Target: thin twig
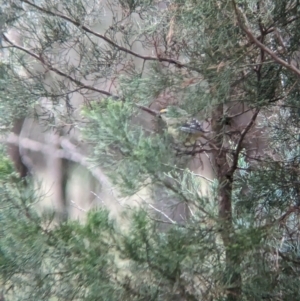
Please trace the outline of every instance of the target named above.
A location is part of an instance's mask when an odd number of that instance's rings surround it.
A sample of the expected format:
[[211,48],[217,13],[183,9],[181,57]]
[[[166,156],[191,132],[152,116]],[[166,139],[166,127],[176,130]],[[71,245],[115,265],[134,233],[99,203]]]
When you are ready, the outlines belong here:
[[233,158],[233,162],[228,174],[231,175],[234,173],[237,168],[238,163],[239,155],[242,149],[242,144],[246,135],[249,131],[253,125],[259,112],[259,109],[256,109],[250,121],[247,126],[246,126],[242,132],[238,142],[237,145]]
[[197,177],[202,178],[211,183],[215,182],[214,181],[210,179],[209,179],[206,177],[202,175],[193,173],[193,175]]
[[85,89],[93,91],[109,96],[119,99],[119,97],[114,95],[111,93],[101,89],[98,89],[92,86],[84,84],[84,83],[76,79],[62,71],[54,67],[49,63],[47,63],[43,57],[36,54],[28,49],[25,48],[14,43],[4,34],[2,34],[4,40],[8,43],[15,48],[24,52],[36,59],[43,64],[46,68],[47,69],[52,71],[59,75],[64,77],[68,79],[78,85],[80,89]]
[[175,221],[170,218],[167,214],[155,207],[151,204],[147,202],[145,202],[149,205],[148,206],[161,214],[166,218],[173,224],[177,224]]
[[101,170],[100,168],[94,167],[89,162],[88,158],[83,155],[76,150],[76,146],[71,143],[67,138],[61,138],[60,141],[61,149],[56,148],[54,144],[45,144],[26,138],[22,138],[12,133],[9,136],[3,139],[0,139],[1,142],[17,145],[21,146],[22,148],[30,150],[36,152],[40,152],[47,155],[65,159],[75,162],[87,168],[96,179],[107,187],[111,187],[112,185],[110,181],[107,177]]
[[234,0],[232,0],[234,8],[237,18],[240,28],[244,31],[250,40],[251,40],[259,47],[273,58],[273,60],[297,75],[300,76],[300,70],[292,65],[288,63],[276,55],[272,50],[262,43],[255,37],[251,31],[244,23],[242,19],[245,19],[244,15],[242,18],[242,12],[238,9],[238,8]]
[[49,15],[58,17],[67,21],[78,27],[82,30],[91,34],[99,38],[100,38],[111,45],[117,48],[121,51],[125,52],[141,59],[151,61],[156,61],[165,62],[169,63],[174,64],[179,67],[183,67],[184,65],[178,61],[173,59],[166,58],[160,57],[144,56],[131,50],[119,45],[105,36],[94,31],[90,28],[82,24],[78,21],[76,21],[63,14],[47,10],[29,1],[25,0],[21,0],[21,2],[27,3],[29,5],[44,13]]

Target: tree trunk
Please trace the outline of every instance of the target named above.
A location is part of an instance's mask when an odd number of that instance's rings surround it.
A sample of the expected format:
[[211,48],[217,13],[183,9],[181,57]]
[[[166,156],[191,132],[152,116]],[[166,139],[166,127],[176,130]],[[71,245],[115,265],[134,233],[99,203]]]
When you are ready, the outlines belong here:
[[[27,167],[24,163],[21,156],[19,147],[20,146],[12,144],[8,146],[8,154],[11,159],[13,162],[16,170],[19,174],[21,178],[25,178],[29,173],[29,171]],[[20,136],[20,135],[24,121],[24,118],[20,118],[16,120],[15,120],[13,125],[12,132],[18,136]]]
[[241,288],[240,261],[238,251],[234,248],[235,242],[235,235],[232,220],[232,195],[233,173],[227,159],[227,151],[225,145],[224,125],[222,124],[223,110],[223,105],[221,104],[217,106],[212,114],[212,129],[215,135],[214,142],[218,149],[215,151],[213,160],[214,168],[219,185],[218,188],[218,198],[219,216],[222,241],[224,245],[226,258],[225,262],[226,266],[224,274],[224,284],[227,288],[226,292],[228,301],[236,301],[240,300]]

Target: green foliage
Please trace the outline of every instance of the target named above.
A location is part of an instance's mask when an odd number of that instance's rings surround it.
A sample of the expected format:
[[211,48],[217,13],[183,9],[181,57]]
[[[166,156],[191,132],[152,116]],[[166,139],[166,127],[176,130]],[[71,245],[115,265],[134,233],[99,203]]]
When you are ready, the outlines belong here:
[[[108,99],[98,104],[93,104],[92,110],[85,109],[84,115],[90,124],[82,130],[87,140],[94,144],[94,148],[95,160],[101,164],[112,176],[114,182],[120,186],[124,193],[131,194],[140,188],[148,178],[154,179],[170,168],[172,160],[171,150],[168,145],[163,143],[163,138],[157,135],[150,136],[145,134],[142,128],[133,124],[132,119],[136,110],[130,102],[123,103],[112,99]],[[164,165],[160,164],[164,161]]]
[[[26,185],[13,171],[12,164],[1,150],[0,159],[0,280],[7,300],[98,300],[123,301],[270,300],[299,300],[299,259],[298,214],[300,202],[299,177],[300,164],[299,155],[299,80],[294,68],[299,68],[299,1],[277,0],[258,1],[176,0],[167,4],[155,1],[98,1],[91,4],[78,0],[63,0],[60,4],[44,1],[0,2],[6,26],[14,27],[24,38],[22,47],[6,40],[8,47],[0,67],[0,129],[4,131],[20,116],[34,116],[43,124],[60,131],[65,124],[77,127],[89,148],[93,163],[100,166],[113,182],[122,196],[145,199],[136,192],[148,187],[146,206],[126,211],[117,224],[106,209],[98,208],[88,212],[85,221],[56,222],[54,212],[37,212],[35,204],[43,198],[34,180],[26,179]],[[156,129],[160,119],[152,114],[151,126],[137,122],[143,108],[150,111],[154,103],[158,109],[169,104],[168,117],[180,117],[183,111],[192,116],[198,116],[209,125],[208,138],[203,137],[181,154],[164,128]],[[214,181],[188,170],[188,161],[194,154],[199,163],[211,165]],[[78,121],[78,109],[70,100],[74,93],[86,101],[81,110],[83,121]],[[179,204],[184,206],[186,215],[179,218],[170,213],[172,208]],[[260,114],[256,121],[244,116],[255,116],[256,109]],[[254,148],[257,136],[261,147]],[[107,26],[107,14],[113,23]],[[78,55],[75,59],[69,53]]]
[[12,164],[12,163],[7,156],[3,147],[1,147],[0,150],[0,182],[5,183],[14,173],[14,168]]

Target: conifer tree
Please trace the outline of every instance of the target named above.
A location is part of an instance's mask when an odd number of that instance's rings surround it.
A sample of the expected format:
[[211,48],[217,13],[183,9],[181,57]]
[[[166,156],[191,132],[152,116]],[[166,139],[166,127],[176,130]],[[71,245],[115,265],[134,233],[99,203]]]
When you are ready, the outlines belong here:
[[[144,202],[139,208],[124,210],[129,222],[125,228],[113,221],[105,207],[88,212],[85,223],[70,220],[55,224],[52,212],[38,213],[34,205],[42,196],[28,175],[26,184],[14,172],[3,150],[0,160],[1,202],[0,271],[3,295],[8,300],[192,300],[298,300],[299,250],[298,244],[299,182],[299,29],[299,2],[290,0],[244,1],[233,0],[181,1],[162,2],[145,0],[93,1],[56,1],[10,0],[1,2],[3,59],[0,82],[1,126],[4,132],[16,118],[34,116],[50,128],[61,131],[69,127],[79,129],[81,138],[90,148],[90,157],[109,177],[122,196],[130,196],[147,187],[151,202]],[[190,159],[208,157],[214,176],[211,180],[188,169]],[[180,201],[188,208],[189,216],[179,222],[164,209]],[[201,128],[201,135],[191,138],[195,132],[186,128],[195,124]],[[208,182],[209,192],[204,196],[202,179]],[[81,97],[83,104],[77,107],[73,96]],[[18,33],[22,41],[15,40],[12,33]],[[159,201],[165,206],[162,211],[157,206]]]

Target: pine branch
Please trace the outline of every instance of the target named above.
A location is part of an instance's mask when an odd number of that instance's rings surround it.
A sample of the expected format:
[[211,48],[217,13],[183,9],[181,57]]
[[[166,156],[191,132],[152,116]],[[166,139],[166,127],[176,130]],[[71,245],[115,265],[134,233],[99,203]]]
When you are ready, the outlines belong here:
[[277,55],[269,48],[258,40],[251,31],[245,24],[245,18],[246,18],[238,8],[234,0],[232,0],[232,1],[237,18],[240,27],[246,34],[250,40],[269,55],[274,61],[278,63],[282,66],[291,71],[297,75],[300,76],[300,70],[294,66],[288,63],[282,59]]
[[109,44],[115,47],[119,50],[129,54],[146,61],[154,61],[165,62],[169,63],[174,64],[179,67],[184,67],[184,65],[178,61],[173,59],[160,57],[144,56],[137,53],[129,49],[119,45],[105,36],[94,31],[88,27],[82,24],[78,21],[76,21],[63,14],[50,11],[31,2],[26,0],[21,0],[21,2],[26,3],[31,6],[44,13],[49,15],[58,17],[67,21],[80,28],[80,29],[97,37],[100,38]]
[[256,119],[259,112],[259,109],[256,109],[250,121],[247,126],[246,126],[242,132],[236,148],[235,152],[233,156],[233,162],[230,169],[228,173],[231,177],[237,168],[238,163],[239,155],[242,149],[242,144],[244,140],[245,137],[253,125]]
[[76,79],[57,68],[53,67],[50,63],[46,62],[44,58],[40,55],[38,55],[28,49],[25,48],[14,43],[4,34],[2,35],[3,39],[13,47],[26,53],[37,60],[42,63],[43,66],[59,75],[64,77],[68,79],[78,85],[80,89],[85,89],[97,92],[108,96],[113,97],[118,99],[119,97],[114,95],[111,93],[101,89],[98,89],[92,86],[84,84],[84,83]]

